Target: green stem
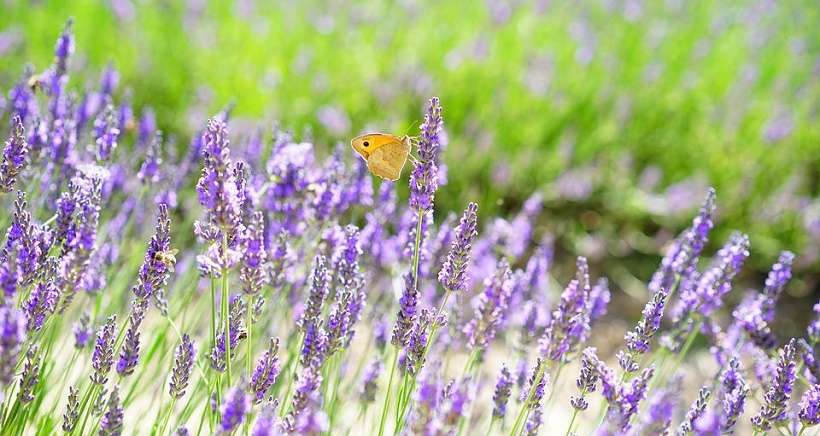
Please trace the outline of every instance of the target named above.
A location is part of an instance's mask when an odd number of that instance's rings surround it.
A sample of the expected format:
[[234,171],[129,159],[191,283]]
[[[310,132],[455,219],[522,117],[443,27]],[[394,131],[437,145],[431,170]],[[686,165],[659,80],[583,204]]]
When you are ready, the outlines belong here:
[[[573,407],[574,409],[570,422],[565,433],[565,436],[569,436],[572,432],[573,427],[577,416],[579,412],[579,409]],[[587,392],[587,388],[583,388],[581,392],[581,398],[584,398]]]
[[173,412],[176,401],[176,397],[172,396],[171,402],[167,413],[161,425],[159,435],[161,436],[165,434],[165,430],[172,414]]
[[391,368],[387,386],[379,428],[379,436],[384,436],[384,429],[389,409],[391,388],[392,388],[392,382],[397,364],[397,361],[399,352],[399,348],[395,346],[391,364]]
[[546,363],[542,362],[536,373],[536,375],[533,379],[533,383],[525,400],[522,404],[521,408],[515,420],[510,433],[510,436],[514,436],[518,434],[519,425],[522,425],[529,413],[529,405],[534,397],[537,386],[540,384],[545,372]]
[[[224,330],[225,353],[226,365],[226,380],[228,389],[232,386],[231,375],[231,349],[229,303],[229,290],[228,269],[223,267],[221,272],[222,288],[222,311]],[[223,228],[222,249],[223,256],[227,256],[227,232]]]

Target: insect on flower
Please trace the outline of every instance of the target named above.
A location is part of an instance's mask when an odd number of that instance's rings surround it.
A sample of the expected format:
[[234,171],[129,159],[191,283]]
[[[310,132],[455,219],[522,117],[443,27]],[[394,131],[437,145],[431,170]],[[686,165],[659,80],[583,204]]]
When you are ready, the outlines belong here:
[[367,163],[368,169],[375,175],[384,179],[394,181],[399,179],[412,147],[412,136],[399,136],[382,133],[370,133],[355,137],[351,141],[351,146]]
[[177,261],[176,256],[179,252],[179,249],[168,249],[170,250],[159,251],[154,254],[154,259],[159,262],[165,265],[170,271],[174,271],[174,267]]

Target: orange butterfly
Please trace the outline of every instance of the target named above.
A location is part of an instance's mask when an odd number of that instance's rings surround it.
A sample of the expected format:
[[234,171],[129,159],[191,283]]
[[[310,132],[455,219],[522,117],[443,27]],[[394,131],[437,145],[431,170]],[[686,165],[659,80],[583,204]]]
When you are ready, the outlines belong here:
[[400,137],[392,134],[376,133],[370,133],[355,137],[351,141],[351,146],[367,163],[368,169],[375,175],[384,179],[394,181],[398,180],[412,148],[412,138],[406,135]]

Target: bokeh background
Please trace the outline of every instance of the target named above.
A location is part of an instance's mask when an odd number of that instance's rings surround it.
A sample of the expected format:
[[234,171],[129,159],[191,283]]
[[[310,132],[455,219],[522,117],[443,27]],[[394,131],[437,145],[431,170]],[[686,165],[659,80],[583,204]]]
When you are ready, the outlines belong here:
[[[508,215],[535,191],[546,199],[537,232],[553,234],[560,252],[555,258],[570,267],[575,254],[589,256],[596,274],[607,275],[616,291],[614,318],[636,318],[645,300],[644,284],[656,267],[666,243],[685,226],[709,186],[717,187],[719,221],[707,252],[713,252],[735,228],[750,234],[753,251],[741,281],[751,287],[761,287],[767,270],[782,248],[797,252],[796,276],[780,309],[806,315],[820,292],[820,49],[820,10],[814,1],[681,1],[597,0],[577,2],[535,1],[242,1],[230,2],[132,0],[0,2],[0,81],[7,91],[21,76],[28,61],[39,71],[52,61],[54,40],[67,18],[73,16],[77,50],[71,64],[72,75],[101,71],[109,63],[121,73],[120,91],[142,117],[150,117],[183,148],[209,115],[233,103],[233,131],[269,132],[274,124],[313,139],[324,154],[364,129],[415,134],[424,102],[431,95],[441,96],[449,141],[442,160],[449,166],[448,183],[437,194],[437,215],[461,209],[467,200],[478,200],[481,216]],[[806,322],[798,317],[779,317],[783,332],[797,332]]]

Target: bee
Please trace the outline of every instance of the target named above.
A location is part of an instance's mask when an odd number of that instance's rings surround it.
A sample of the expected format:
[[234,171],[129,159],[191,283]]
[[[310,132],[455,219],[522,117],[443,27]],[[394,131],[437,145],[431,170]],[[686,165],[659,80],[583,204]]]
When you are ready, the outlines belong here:
[[154,259],[169,268],[170,271],[174,271],[174,267],[177,261],[176,256],[180,251],[177,249],[168,249],[170,250],[159,251],[154,254]]
[[27,84],[32,91],[36,91],[45,87],[45,79],[42,74],[34,74],[29,77]]

